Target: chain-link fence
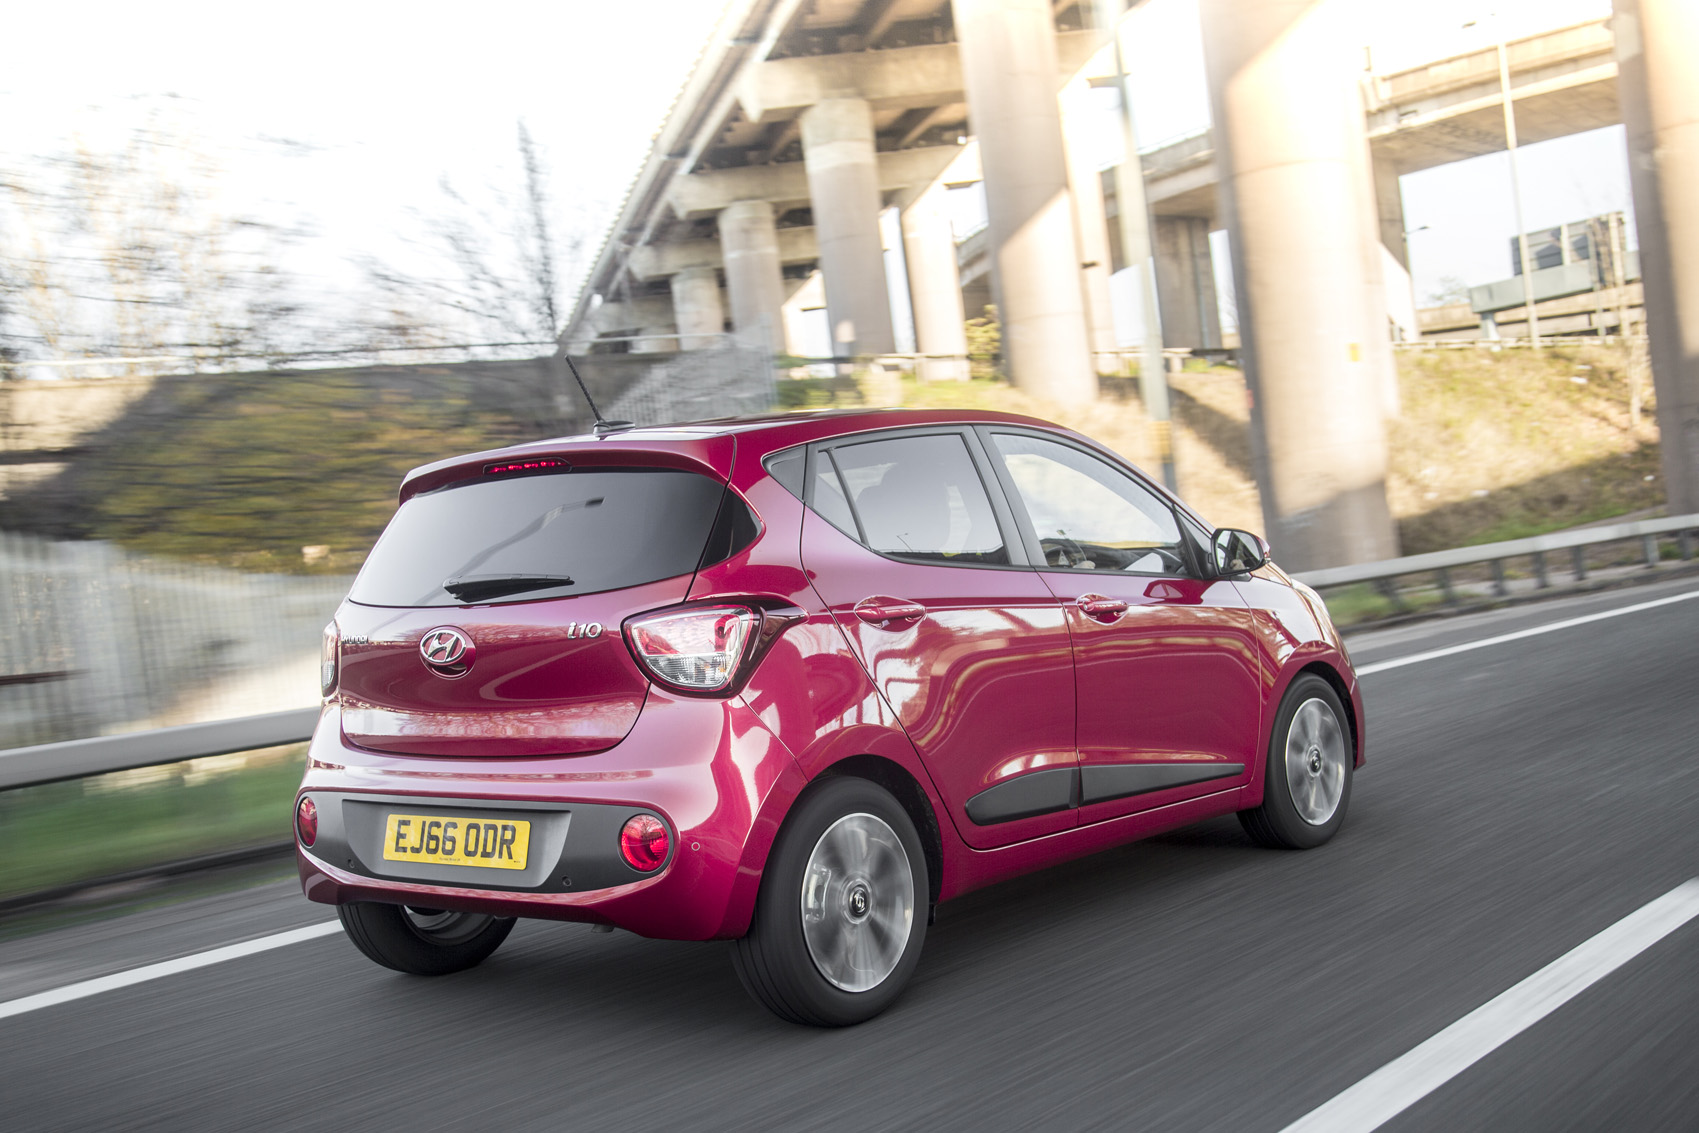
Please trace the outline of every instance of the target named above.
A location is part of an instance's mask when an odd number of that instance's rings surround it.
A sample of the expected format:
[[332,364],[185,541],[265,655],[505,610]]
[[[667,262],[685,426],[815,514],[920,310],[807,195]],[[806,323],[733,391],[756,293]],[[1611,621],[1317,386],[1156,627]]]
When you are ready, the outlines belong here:
[[352,581],[346,576],[257,574],[133,554],[103,541],[60,541],[0,531],[0,624],[7,626],[6,649],[0,661],[0,749],[133,730],[311,706],[316,702],[320,633]]
[[767,352],[729,343],[715,348],[683,351],[658,357],[648,371],[605,409],[609,418],[649,425],[766,412],[775,406],[775,390],[771,357]]

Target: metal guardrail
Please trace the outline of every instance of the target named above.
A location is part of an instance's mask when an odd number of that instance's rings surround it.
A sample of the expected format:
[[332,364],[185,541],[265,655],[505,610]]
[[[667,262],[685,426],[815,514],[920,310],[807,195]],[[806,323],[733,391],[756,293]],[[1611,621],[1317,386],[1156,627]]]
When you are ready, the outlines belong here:
[[1543,579],[1545,554],[1570,550],[1574,572],[1581,579],[1587,575],[1582,551],[1590,546],[1639,538],[1642,542],[1646,565],[1653,566],[1659,561],[1658,536],[1674,534],[1681,537],[1683,559],[1692,557],[1691,533],[1699,530],[1699,514],[1687,515],[1566,531],[1502,542],[1477,545],[1383,561],[1301,572],[1293,576],[1316,589],[1365,582],[1377,582],[1407,575],[1432,572],[1440,576],[1441,588],[1450,588],[1446,572],[1454,568],[1485,563],[1494,564],[1495,583],[1502,594],[1503,587],[1502,564],[1507,558],[1534,557],[1536,574]]
[[307,741],[321,712],[316,707],[124,734],[30,746],[0,752],[0,789],[8,789]]
[[[320,713],[317,707],[276,713],[0,751],[0,790],[308,741]],[[1641,539],[1647,567],[1660,562],[1659,536],[1679,535],[1684,559],[1692,555],[1691,533],[1699,532],[1699,513],[1549,534],[1368,563],[1298,573],[1295,577],[1316,589],[1367,582],[1378,583],[1413,574],[1434,573],[1449,593],[1449,570],[1484,563],[1492,564],[1496,592],[1504,593],[1503,563],[1510,558],[1533,557],[1537,576],[1544,582],[1544,555],[1569,550],[1575,575],[1585,579],[1584,549],[1600,544]]]

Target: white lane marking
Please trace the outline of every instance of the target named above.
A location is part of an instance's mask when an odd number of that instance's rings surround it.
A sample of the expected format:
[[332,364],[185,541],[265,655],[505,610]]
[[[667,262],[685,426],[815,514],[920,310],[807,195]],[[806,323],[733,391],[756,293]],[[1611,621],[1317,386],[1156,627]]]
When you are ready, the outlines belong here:
[[73,984],[17,999],[0,1003],[0,1020],[83,998],[325,936],[341,931],[340,921],[331,921],[283,932]]
[[1699,590],[1682,594],[1573,618],[1476,641],[1437,649],[1405,657],[1358,666],[1355,671],[1360,676],[1453,655],[1490,646],[1522,639],[1698,598]]
[[1285,1128],[1284,1133],[1366,1133],[1386,1122],[1659,941],[1699,915],[1699,877],[1686,882],[1619,921]]

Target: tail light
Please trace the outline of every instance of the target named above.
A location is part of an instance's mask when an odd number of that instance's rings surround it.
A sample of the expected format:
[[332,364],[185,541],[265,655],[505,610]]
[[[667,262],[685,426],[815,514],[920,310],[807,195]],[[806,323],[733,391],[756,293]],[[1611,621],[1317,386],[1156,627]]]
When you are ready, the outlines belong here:
[[700,693],[720,692],[731,688],[738,676],[748,645],[761,621],[759,613],[746,606],[712,606],[633,617],[624,624],[631,651],[649,675],[660,683],[682,691]]
[[670,839],[665,825],[652,814],[637,814],[628,819],[621,829],[619,841],[621,854],[625,861],[635,869],[642,872],[652,872],[665,862],[670,846]]
[[318,826],[318,818],[315,804],[311,798],[303,796],[298,806],[296,821],[299,838],[302,845],[309,848],[315,843]]
[[338,677],[339,631],[334,620],[324,627],[321,650],[321,695],[328,698],[336,689]]

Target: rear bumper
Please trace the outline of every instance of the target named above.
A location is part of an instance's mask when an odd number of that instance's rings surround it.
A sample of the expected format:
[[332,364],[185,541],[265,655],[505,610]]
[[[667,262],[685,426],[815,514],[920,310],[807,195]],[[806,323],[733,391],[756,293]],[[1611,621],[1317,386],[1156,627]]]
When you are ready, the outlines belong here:
[[[784,814],[805,782],[790,753],[740,698],[722,701],[668,697],[655,690],[628,737],[613,749],[592,755],[473,759],[397,755],[358,748],[343,737],[339,712],[332,706],[320,718],[300,793],[315,798],[321,828],[313,848],[296,847],[303,888],[308,898],[328,905],[365,901],[419,905],[495,914],[611,924],[645,936],[692,940],[742,936],[748,925],[766,856]],[[532,824],[532,852],[523,871],[385,862],[380,848],[383,816],[392,813],[521,818]],[[617,837],[625,818],[640,811],[659,815],[673,836],[669,859],[648,876],[629,868],[618,855]]]

